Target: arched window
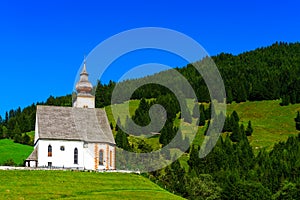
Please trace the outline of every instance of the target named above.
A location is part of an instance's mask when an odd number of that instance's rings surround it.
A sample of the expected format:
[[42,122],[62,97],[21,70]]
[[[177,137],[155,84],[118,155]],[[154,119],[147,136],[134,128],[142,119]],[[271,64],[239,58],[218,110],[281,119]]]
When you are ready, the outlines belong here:
[[104,153],[102,149],[99,151],[99,165],[103,165],[104,163]]
[[76,147],[74,150],[74,164],[78,164],[78,150]]
[[52,146],[50,144],[48,147],[48,157],[52,157]]

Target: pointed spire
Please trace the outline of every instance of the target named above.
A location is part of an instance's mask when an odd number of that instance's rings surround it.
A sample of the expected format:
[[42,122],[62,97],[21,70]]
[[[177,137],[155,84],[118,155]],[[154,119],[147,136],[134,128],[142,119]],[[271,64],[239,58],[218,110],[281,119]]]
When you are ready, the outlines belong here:
[[79,95],[80,94],[89,94],[89,96],[92,90],[92,85],[89,81],[88,78],[88,74],[86,68],[86,60],[84,56],[84,63],[82,71],[80,74],[80,79],[76,85],[76,89]]
[[86,56],[84,56],[84,64],[83,69],[81,73],[81,75],[84,74],[88,75],[86,68]]

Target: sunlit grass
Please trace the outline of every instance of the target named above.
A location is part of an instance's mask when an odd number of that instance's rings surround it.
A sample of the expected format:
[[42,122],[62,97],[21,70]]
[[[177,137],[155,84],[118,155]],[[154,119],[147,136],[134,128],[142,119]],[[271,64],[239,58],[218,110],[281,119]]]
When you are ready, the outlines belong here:
[[112,173],[79,172],[63,171],[21,171],[18,170],[14,171],[0,171],[1,182],[0,187],[0,199],[62,199],[60,198],[68,199],[154,199],[183,199],[180,197],[172,194],[161,188],[147,179],[139,175],[132,174]]

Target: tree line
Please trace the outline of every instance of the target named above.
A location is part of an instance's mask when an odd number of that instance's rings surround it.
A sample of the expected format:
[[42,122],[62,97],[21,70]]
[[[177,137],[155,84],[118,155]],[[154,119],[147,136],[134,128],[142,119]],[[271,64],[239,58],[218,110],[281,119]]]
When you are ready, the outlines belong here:
[[24,109],[18,108],[14,110],[13,109],[5,113],[4,120],[0,115],[0,139],[6,138],[15,140],[13,142],[30,145],[33,145],[33,139],[26,133],[35,130],[36,112],[36,105],[42,105],[65,106],[72,106],[72,96],[70,95],[59,97],[55,97],[51,96],[44,102],[39,102],[26,107]]
[[257,155],[255,156],[247,138],[246,134],[241,124],[238,129],[240,136],[238,141],[231,136],[235,133],[228,134],[224,137],[220,137],[216,145],[208,155],[203,158],[199,158],[199,146],[195,145],[191,145],[188,155],[188,170],[186,170],[178,160],[165,168],[146,175],[154,182],[174,193],[189,199],[297,199],[300,195],[300,167],[299,163],[300,147],[300,134],[297,136],[289,137],[287,141],[275,144],[272,150],[268,152],[266,149],[261,149]]

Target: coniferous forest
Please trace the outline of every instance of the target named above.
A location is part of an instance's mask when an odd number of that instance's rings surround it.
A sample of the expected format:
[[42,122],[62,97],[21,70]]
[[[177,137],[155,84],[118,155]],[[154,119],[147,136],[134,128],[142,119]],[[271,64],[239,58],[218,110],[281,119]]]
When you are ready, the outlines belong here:
[[[276,143],[271,150],[261,149],[255,154],[247,138],[253,134],[253,126],[250,120],[245,127],[239,120],[239,113],[234,112],[227,114],[222,135],[213,149],[205,158],[199,158],[199,146],[191,142],[190,148],[186,152],[188,168],[183,166],[180,159],[163,169],[146,174],[153,182],[174,193],[189,199],[298,199],[300,195],[300,135],[291,137],[286,141]],[[212,57],[221,74],[225,85],[228,105],[233,102],[239,103],[247,101],[280,100],[280,106],[300,103],[300,43],[290,43],[278,42],[272,45],[237,55],[222,53]],[[117,84],[124,85],[122,92],[128,93],[130,86],[140,82],[142,86],[133,93],[131,99],[142,99],[132,118],[136,124],[143,126],[149,124],[150,120],[148,113],[151,106],[155,104],[161,104],[167,111],[167,118],[166,123],[159,135],[159,142],[161,146],[165,146],[171,141],[178,130],[175,122],[181,115],[178,102],[170,90],[165,87],[155,84],[143,84],[153,77],[172,84],[176,87],[181,88],[180,81],[170,76],[168,72],[161,72],[152,76],[123,82]],[[9,138],[18,143],[33,145],[32,141],[26,133],[34,130],[35,124],[36,105],[72,106],[72,94],[61,97],[50,96],[46,101],[33,104],[23,109],[20,108],[6,112],[5,117],[0,119],[0,138]],[[196,112],[200,112],[200,117],[196,123],[200,127],[206,126],[211,123],[210,114],[212,110],[208,90],[204,81],[192,64],[176,69],[189,81],[195,92],[198,100],[195,104],[194,111],[184,118],[185,123],[192,123],[192,118]],[[96,107],[100,108],[111,104],[111,96],[116,83],[111,81],[107,84],[103,84],[99,81],[95,89]],[[118,147],[131,151],[136,151],[133,147],[137,145],[141,152],[149,152],[153,150],[147,143],[129,144],[128,135],[119,128],[120,121],[117,126],[112,127],[116,133],[115,141]],[[300,116],[299,111],[295,115],[295,132],[300,131]],[[189,144],[188,138],[181,136],[180,140]],[[169,151],[164,156],[169,160],[171,155]],[[205,62],[205,58],[198,63]],[[131,126],[126,122],[124,126]]]

